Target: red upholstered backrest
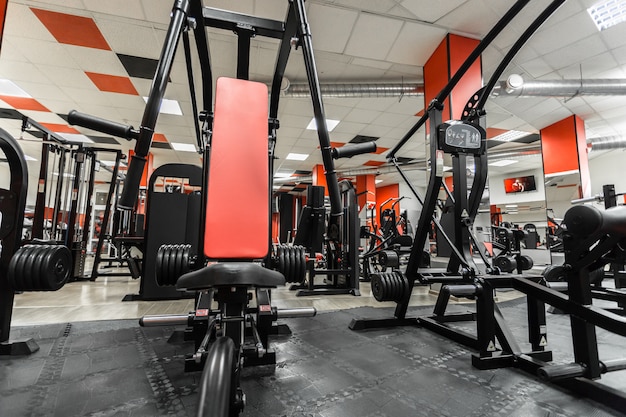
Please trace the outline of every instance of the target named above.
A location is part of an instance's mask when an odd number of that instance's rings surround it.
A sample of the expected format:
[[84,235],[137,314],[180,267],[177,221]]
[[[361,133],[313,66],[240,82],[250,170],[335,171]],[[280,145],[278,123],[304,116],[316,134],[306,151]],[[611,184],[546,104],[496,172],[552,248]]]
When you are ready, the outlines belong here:
[[218,78],[216,87],[214,120],[209,168],[205,238],[204,236],[205,255],[212,259],[256,259],[265,257],[268,253],[269,241],[269,173],[268,150],[268,90],[265,84],[230,78]]

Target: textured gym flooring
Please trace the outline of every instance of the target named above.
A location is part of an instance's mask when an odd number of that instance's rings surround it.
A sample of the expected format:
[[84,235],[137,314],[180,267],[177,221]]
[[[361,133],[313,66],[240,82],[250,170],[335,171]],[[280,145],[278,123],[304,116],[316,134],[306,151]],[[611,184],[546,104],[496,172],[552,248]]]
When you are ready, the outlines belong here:
[[[439,416],[602,416],[622,415],[595,402],[577,397],[515,369],[481,371],[471,367],[470,350],[422,328],[410,327],[355,332],[347,329],[352,317],[388,317],[393,311],[388,308],[359,307],[341,311],[323,312],[312,318],[280,320],[291,328],[292,335],[274,337],[273,344],[277,352],[277,367],[246,371],[242,386],[247,395],[246,416],[322,416],[326,417]],[[34,337],[41,349],[29,357],[0,358],[0,416],[123,416],[194,415],[197,385],[200,373],[183,373],[183,356],[192,349],[190,342],[184,342],[173,327],[140,328],[135,320],[103,320],[13,327],[12,339]],[[554,351],[555,362],[569,362],[572,357],[568,316],[548,315],[549,348]],[[525,341],[525,303],[519,299],[500,303],[503,313],[521,343]],[[602,360],[624,355],[623,338],[599,331]],[[626,391],[626,370],[604,376],[602,382]],[[432,307],[410,307],[411,316],[430,314]],[[451,306],[450,311],[468,311],[472,304]],[[474,325],[468,322],[463,327],[469,331]]]

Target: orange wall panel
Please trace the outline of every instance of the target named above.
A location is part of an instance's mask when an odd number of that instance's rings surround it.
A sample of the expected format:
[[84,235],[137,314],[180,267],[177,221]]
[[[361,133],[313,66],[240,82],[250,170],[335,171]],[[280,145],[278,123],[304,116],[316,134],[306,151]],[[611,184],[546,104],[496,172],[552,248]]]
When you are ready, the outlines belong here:
[[325,174],[324,165],[318,164],[313,168],[312,173],[312,184],[315,186],[324,186],[325,192],[325,196],[328,196],[328,189]]
[[[378,220],[380,212],[380,205],[390,198],[399,198],[399,184],[394,184],[386,186],[376,188],[376,215]],[[399,216],[400,212],[399,204],[395,204],[394,211],[396,212],[396,216]],[[390,209],[393,202],[390,202],[384,206],[383,209]]]
[[369,202],[370,203],[376,204],[376,194],[375,179],[375,175],[372,174],[368,175],[357,175],[356,180],[356,193],[360,195],[358,195],[358,201],[359,211],[360,211],[367,207]]
[[3,34],[6,18],[6,14],[8,2],[8,0],[0,0],[0,50],[1,48]]
[[579,170],[578,151],[576,129],[576,116],[571,116],[544,128],[540,130],[542,145],[542,151],[544,167],[544,175],[575,170]]
[[[453,119],[460,119],[466,103],[482,86],[482,71],[481,60],[479,57],[471,66],[451,92],[450,97],[451,114]],[[450,69],[451,77],[463,63],[473,50],[480,42],[477,40],[451,34],[449,37],[449,51]]]

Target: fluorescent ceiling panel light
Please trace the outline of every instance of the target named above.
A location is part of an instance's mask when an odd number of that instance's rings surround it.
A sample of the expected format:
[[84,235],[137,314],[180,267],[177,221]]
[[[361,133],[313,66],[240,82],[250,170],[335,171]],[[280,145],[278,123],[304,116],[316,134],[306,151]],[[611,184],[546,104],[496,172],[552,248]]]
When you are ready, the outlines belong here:
[[194,144],[185,143],[181,143],[171,142],[170,144],[174,150],[178,151],[191,152],[196,152],[196,148]]
[[506,132],[491,138],[488,140],[495,140],[505,142],[510,142],[521,138],[529,135],[530,133],[522,131],[510,130]]
[[7,79],[0,79],[0,95],[12,96],[19,97],[32,98],[30,95],[13,82]]
[[[178,102],[179,101],[164,98],[161,102],[160,113],[167,114],[178,115],[182,115],[182,111]],[[144,100],[147,104],[148,97],[143,97]]]
[[599,31],[604,30],[619,23],[626,21],[626,0],[603,0],[596,3],[587,10]]
[[502,167],[514,164],[518,162],[517,160],[501,159],[503,160],[499,160],[491,162],[487,165],[491,166]]
[[24,156],[26,161],[36,161],[38,160],[30,156],[25,154]]
[[309,155],[307,154],[293,153],[289,153],[286,157],[287,160],[292,160],[303,161],[307,159]]
[[[326,119],[326,124],[329,132],[332,131],[338,125],[340,121],[331,119]],[[314,117],[309,123],[306,128],[308,130],[317,130],[317,125]]]
[[274,178],[291,178],[294,173],[295,172],[277,172],[274,174]]
[[516,208],[519,206],[516,204],[508,204],[510,205],[505,205],[506,208]]
[[384,181],[381,179],[376,179],[375,182],[375,184],[379,184],[380,183]]

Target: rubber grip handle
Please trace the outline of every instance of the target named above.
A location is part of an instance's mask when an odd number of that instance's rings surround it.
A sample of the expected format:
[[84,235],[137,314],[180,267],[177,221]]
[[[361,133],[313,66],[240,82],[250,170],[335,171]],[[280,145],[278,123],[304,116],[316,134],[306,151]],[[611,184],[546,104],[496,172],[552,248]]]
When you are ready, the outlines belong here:
[[137,135],[132,126],[119,123],[104,119],[91,115],[79,112],[75,110],[71,110],[68,114],[68,124],[81,126],[87,128],[103,133],[126,139],[135,139]]
[[375,152],[377,150],[377,146],[375,141],[366,142],[357,144],[348,145],[338,148],[332,148],[332,155],[335,160],[336,159],[347,157],[351,157],[356,155]]
[[136,203],[143,173],[146,162],[146,159],[135,154],[131,158],[125,180],[124,181],[124,186],[118,204],[118,209],[128,210],[132,210]]

